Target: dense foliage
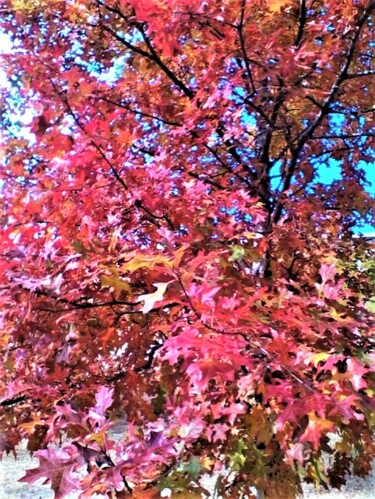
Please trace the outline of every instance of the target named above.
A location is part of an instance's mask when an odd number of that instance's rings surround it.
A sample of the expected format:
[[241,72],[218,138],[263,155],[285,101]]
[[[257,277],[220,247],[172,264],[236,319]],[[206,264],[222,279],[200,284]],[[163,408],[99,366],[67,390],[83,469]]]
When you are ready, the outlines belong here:
[[[0,452],[13,452],[22,438],[28,438],[28,449],[41,460],[38,468],[28,471],[24,480],[31,483],[41,477],[50,482],[58,499],[77,489],[87,498],[98,492],[113,497],[159,497],[163,488],[193,496],[208,495],[199,478],[205,473],[220,473],[216,491],[229,497],[250,497],[255,490],[267,497],[295,497],[304,481],[339,488],[350,473],[365,477],[375,451],[372,435],[374,424],[374,269],[371,249],[362,238],[353,239],[351,229],[361,220],[373,221],[373,201],[366,190],[365,166],[374,161],[374,0],[10,0],[1,3],[2,26],[13,39],[13,52],[2,57],[8,83],[2,94],[3,135],[2,139],[0,253],[0,344],[3,361],[0,368]],[[113,439],[108,431],[118,418],[128,421],[124,439]],[[330,181],[332,170],[341,173]]]

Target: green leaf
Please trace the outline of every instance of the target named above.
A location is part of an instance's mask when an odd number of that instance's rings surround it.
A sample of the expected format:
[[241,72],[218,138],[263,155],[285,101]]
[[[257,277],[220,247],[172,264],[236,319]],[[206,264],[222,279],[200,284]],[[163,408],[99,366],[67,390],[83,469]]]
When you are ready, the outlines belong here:
[[83,244],[81,240],[75,239],[77,240],[73,240],[71,244],[74,250],[81,254],[81,255],[86,256],[88,252],[84,245]]
[[238,471],[242,469],[246,462],[247,458],[247,454],[248,448],[244,442],[243,440],[238,440],[237,443],[235,451],[230,454],[229,453],[230,462],[230,466],[233,471]]
[[188,473],[189,477],[193,479],[198,475],[201,470],[201,465],[199,460],[196,456],[192,456],[188,464],[183,467],[183,472]]
[[370,300],[366,302],[365,306],[368,311],[372,313],[375,313],[375,296],[372,296]]
[[242,259],[245,255],[245,249],[241,246],[237,245],[233,245],[230,249],[231,251],[231,255],[228,260],[231,262],[233,262]]

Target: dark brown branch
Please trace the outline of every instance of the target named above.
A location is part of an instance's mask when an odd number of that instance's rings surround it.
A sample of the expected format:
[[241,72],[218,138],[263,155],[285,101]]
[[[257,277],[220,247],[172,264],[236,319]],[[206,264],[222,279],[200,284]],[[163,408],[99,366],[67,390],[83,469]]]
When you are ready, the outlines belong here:
[[4,355],[10,352],[21,349],[29,349],[33,347],[33,345],[31,344],[21,344],[23,345],[18,345],[6,348],[0,350],[0,354]]
[[[138,373],[151,369],[156,353],[163,345],[166,338],[163,334],[163,341],[159,342],[158,341],[154,341],[145,355],[145,363],[138,367],[133,367],[132,370]],[[121,371],[111,376],[106,378],[107,383],[112,383],[120,380],[126,378],[127,371]]]
[[320,109],[322,108],[322,104],[316,100],[313,96],[309,95],[306,95],[305,98],[311,102],[317,107]]
[[256,93],[256,90],[248,57],[246,49],[243,31],[244,25],[244,20],[246,4],[246,0],[241,0],[241,8],[240,21],[237,27],[239,38],[241,50],[246,69],[247,74],[251,87],[252,93]]
[[294,44],[295,46],[299,47],[301,44],[303,38],[304,30],[307,18],[306,0],[300,0],[299,19],[299,23],[298,30]]
[[148,52],[132,44],[109,28],[105,25],[101,25],[102,29],[108,32],[129,49],[147,58],[157,64],[162,70],[183,92],[187,96],[191,99],[194,99],[194,94],[164,63],[156,52],[145,32],[142,23],[131,21],[122,13],[120,9],[108,6],[101,2],[99,3],[108,11],[116,14],[128,24],[128,25],[133,24],[139,31],[150,52]]
[[274,127],[275,128],[278,115],[285,98],[285,93],[283,90],[283,83],[284,82],[280,81],[279,91],[273,108],[271,117],[270,118],[271,130],[267,130],[264,142],[260,156],[260,160],[267,165],[269,162],[269,151],[271,143],[273,131]]
[[[133,302],[113,300],[107,302],[95,303],[89,303],[86,301],[82,302],[81,300],[72,301],[54,296],[51,296],[48,292],[41,290],[35,290],[33,293],[38,296],[49,298],[56,301],[56,303],[62,303],[72,307],[72,310],[79,309],[86,309],[102,307],[109,306],[135,306],[140,304],[140,302]],[[62,312],[67,311],[66,307],[65,309],[59,310],[45,310],[48,311],[57,311]]]
[[[228,139],[224,140],[225,134],[222,125],[219,125],[216,130],[216,132],[221,139],[222,139],[225,146],[228,152],[234,159],[238,164],[244,167],[244,165],[240,155],[237,150],[234,144]],[[229,168],[229,170],[243,182],[245,182],[247,185],[251,185],[251,180],[254,181],[257,179],[255,177],[248,168],[246,172],[250,177],[250,179],[247,179],[241,176]],[[204,144],[206,148],[212,152],[213,150],[208,144]]]
[[309,139],[309,140],[320,139],[348,139],[352,138],[371,137],[375,137],[375,132],[362,132],[364,133],[343,134],[327,134],[318,136],[314,136]]
[[154,220],[165,220],[172,231],[176,230],[175,229],[174,225],[170,219],[167,214],[166,214],[159,216],[152,213],[149,209],[144,206],[140,200],[136,200],[134,204],[136,207],[141,209]]
[[212,186],[220,190],[225,190],[225,187],[224,187],[220,184],[219,183],[214,181],[207,177],[203,177],[199,175],[194,172],[189,171],[187,174],[188,175],[199,180]]
[[217,151],[213,148],[207,144],[205,143],[204,145],[208,151],[210,151],[212,154],[214,156],[227,172],[233,175],[239,179],[242,182],[250,186],[250,181],[247,179],[243,177],[224,162],[220,157]]
[[167,120],[157,116],[141,111],[140,111],[129,106],[131,105],[121,103],[110,99],[105,97],[100,97],[96,100],[101,100],[118,107],[140,116],[152,119],[152,120],[159,121],[164,124],[172,126],[180,127],[183,125],[180,123],[176,122]]
[[187,97],[192,100],[194,97],[194,92],[189,89],[163,62],[160,57],[157,53],[152,44],[150,39],[146,34],[142,25],[138,25],[138,28],[140,31],[144,40],[152,55],[152,59],[162,70],[170,79],[174,83],[178,86]]
[[4,401],[0,402],[0,406],[5,407],[13,405],[24,402],[27,398],[27,396],[23,395],[21,396],[15,397],[10,399],[2,400]]
[[373,70],[369,70],[358,73],[350,73],[348,72],[345,77],[346,80],[351,79],[358,78],[375,75],[375,69]]
[[146,35],[142,27],[138,24],[137,26],[140,31],[145,42],[150,51],[150,53],[134,45],[129,42],[123,37],[119,35],[114,31],[107,26],[103,24],[99,26],[127,48],[157,64],[160,68],[177,87],[190,99],[194,99],[194,93],[171,71],[164,63],[156,52],[151,43],[149,39]]
[[[245,97],[244,102],[250,106],[253,110],[261,116],[270,128],[274,128],[274,126],[272,124],[270,119],[264,111],[250,99],[250,96],[246,96],[248,97]],[[239,94],[235,92],[237,96],[238,94],[239,98],[241,96]]]
[[163,345],[166,338],[164,338],[164,341],[160,343],[158,342],[154,342],[150,347],[146,354],[146,361],[142,366],[136,367],[135,366],[134,371],[138,373],[151,368],[156,353]]

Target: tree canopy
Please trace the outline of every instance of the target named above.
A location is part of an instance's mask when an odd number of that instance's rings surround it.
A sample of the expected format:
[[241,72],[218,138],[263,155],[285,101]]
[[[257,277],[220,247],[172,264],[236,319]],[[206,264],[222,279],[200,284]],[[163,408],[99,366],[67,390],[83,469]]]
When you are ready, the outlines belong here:
[[[44,476],[60,499],[77,489],[87,498],[97,493],[115,497],[159,497],[163,487],[197,497],[208,494],[200,480],[204,473],[221,473],[216,490],[224,496],[253,498],[254,488],[266,497],[295,497],[303,481],[339,488],[351,473],[364,477],[369,472],[374,451],[374,270],[371,247],[362,238],[352,239],[352,228],[361,221],[374,222],[374,204],[366,184],[365,166],[374,162],[375,43],[374,28],[375,0],[9,0],[1,2],[2,28],[12,37],[13,51],[1,57],[8,82],[1,94],[3,127],[2,138],[0,252],[0,345],[3,361],[0,367],[0,452],[13,452],[23,437],[41,464],[23,478],[30,483]],[[119,441],[107,432],[119,417],[127,421],[127,433]],[[335,168],[341,175],[327,182],[327,172]]]

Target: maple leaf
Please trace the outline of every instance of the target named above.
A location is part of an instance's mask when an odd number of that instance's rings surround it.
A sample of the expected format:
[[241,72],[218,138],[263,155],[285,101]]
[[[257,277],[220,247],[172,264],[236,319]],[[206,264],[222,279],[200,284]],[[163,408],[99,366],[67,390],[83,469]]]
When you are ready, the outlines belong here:
[[318,449],[320,444],[320,439],[330,431],[333,430],[334,426],[333,422],[327,419],[318,417],[313,413],[308,413],[309,421],[307,427],[303,433],[300,438],[301,442],[311,442],[315,451]]
[[210,380],[216,379],[221,382],[234,380],[235,374],[232,365],[217,358],[206,355],[204,358],[198,360],[195,362],[190,364],[186,371],[186,373],[190,376],[191,382],[199,391],[206,388],[207,385]]

